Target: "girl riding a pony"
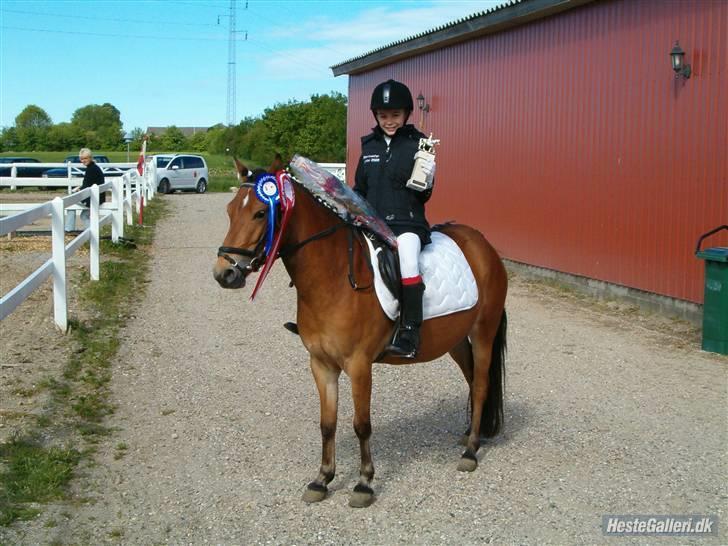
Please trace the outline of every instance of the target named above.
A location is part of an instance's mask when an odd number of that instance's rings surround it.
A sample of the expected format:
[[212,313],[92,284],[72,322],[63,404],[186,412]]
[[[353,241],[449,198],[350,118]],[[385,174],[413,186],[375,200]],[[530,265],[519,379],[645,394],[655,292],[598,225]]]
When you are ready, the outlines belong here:
[[[423,318],[422,300],[425,286],[420,275],[418,260],[421,248],[430,243],[430,227],[425,217],[425,204],[432,194],[432,185],[424,191],[406,186],[412,172],[420,139],[427,137],[407,121],[413,110],[412,94],[406,85],[391,79],[376,86],[372,94],[370,107],[377,124],[368,135],[361,138],[362,150],[355,176],[354,190],[369,202],[397,236],[399,261],[401,276],[400,318],[399,327],[392,344],[385,349],[388,355],[411,359],[415,358],[420,342],[420,328]],[[435,164],[433,159],[421,166],[430,179],[434,176]]]

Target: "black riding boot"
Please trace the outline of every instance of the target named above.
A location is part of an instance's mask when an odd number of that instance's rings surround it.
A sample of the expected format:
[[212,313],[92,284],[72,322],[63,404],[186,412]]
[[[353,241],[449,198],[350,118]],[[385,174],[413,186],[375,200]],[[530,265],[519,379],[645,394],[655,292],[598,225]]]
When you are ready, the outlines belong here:
[[426,286],[422,283],[411,285],[403,285],[402,290],[400,320],[400,324],[397,332],[395,335],[393,343],[386,348],[385,352],[392,356],[411,359],[416,357],[420,342],[420,335],[419,331],[423,320],[423,293]]

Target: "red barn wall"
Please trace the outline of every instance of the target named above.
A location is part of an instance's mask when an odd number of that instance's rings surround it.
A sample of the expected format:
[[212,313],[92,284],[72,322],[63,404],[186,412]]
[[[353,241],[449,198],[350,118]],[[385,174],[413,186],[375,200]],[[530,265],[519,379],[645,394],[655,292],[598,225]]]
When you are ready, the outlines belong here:
[[[633,0],[598,2],[516,28],[444,48],[349,77],[347,176],[351,184],[360,152],[360,138],[375,124],[367,105],[374,85],[391,77],[407,84],[415,97],[421,90],[432,108],[424,117],[416,110],[411,121],[440,139],[436,188],[427,210],[431,223],[452,219],[478,227],[505,258],[695,302],[702,302],[704,263],[693,256],[697,236],[728,221],[728,1],[698,1]],[[669,51],[678,39],[694,72],[689,80],[676,79],[670,65]],[[708,246],[728,245],[728,231],[708,240]]]

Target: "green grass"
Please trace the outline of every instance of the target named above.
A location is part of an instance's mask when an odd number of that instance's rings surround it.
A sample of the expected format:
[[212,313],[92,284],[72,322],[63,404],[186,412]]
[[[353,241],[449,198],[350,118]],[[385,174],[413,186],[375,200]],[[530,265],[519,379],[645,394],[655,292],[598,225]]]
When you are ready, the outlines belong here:
[[0,525],[7,525],[17,519],[30,519],[37,514],[39,510],[27,506],[28,503],[46,502],[63,498],[65,487],[72,477],[74,469],[80,458],[80,453],[74,449],[64,449],[56,447],[46,447],[30,439],[15,439],[5,444],[0,444],[0,460],[3,464],[3,469],[0,473]]
[[125,456],[128,449],[128,447],[125,443],[121,442],[116,445],[116,451],[114,455],[114,459],[117,460],[121,459]]
[[[232,156],[221,154],[211,154],[195,152],[184,152],[203,156],[207,163],[209,171],[208,191],[217,192],[227,192],[230,188],[238,185],[233,162]],[[34,158],[44,162],[62,162],[67,156],[77,154],[79,150],[71,150],[63,152],[1,152],[0,156],[21,156]],[[94,151],[95,154],[107,156],[111,162],[127,162],[127,156],[126,151]],[[139,150],[129,152],[129,161],[134,162],[138,159]],[[260,166],[250,161],[243,159],[243,163],[251,169]],[[163,152],[150,152],[146,155],[158,154]]]
[[[125,226],[125,238],[135,242],[136,248],[103,240],[101,254],[103,259],[99,281],[91,281],[87,272],[83,273],[78,288],[79,303],[86,318],[71,317],[69,331],[66,337],[70,355],[60,377],[47,377],[35,388],[48,390],[52,399],[31,430],[24,436],[0,445],[0,526],[8,525],[17,520],[33,518],[39,511],[37,504],[65,498],[67,485],[77,464],[94,453],[94,445],[115,431],[104,425],[104,419],[115,410],[110,400],[111,365],[119,347],[119,333],[145,289],[150,256],[145,247],[152,242],[155,224],[167,213],[164,200],[153,200],[145,210],[145,226]],[[55,438],[62,438],[70,447],[63,449],[52,447]],[[123,454],[125,450],[117,446],[117,453]]]

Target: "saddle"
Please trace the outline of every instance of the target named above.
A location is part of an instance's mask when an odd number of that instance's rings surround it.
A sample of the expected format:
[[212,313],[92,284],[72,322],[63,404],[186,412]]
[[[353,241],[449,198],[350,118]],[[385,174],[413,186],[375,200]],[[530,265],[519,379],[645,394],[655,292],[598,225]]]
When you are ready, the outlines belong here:
[[[449,237],[438,231],[432,231],[432,244],[427,245],[420,254],[419,262],[420,272],[426,287],[423,298],[423,316],[425,320],[454,313],[472,308],[478,302],[478,289],[471,269],[459,246]],[[375,237],[367,234],[364,238],[368,245],[374,278],[375,291],[384,312],[391,320],[395,320],[399,313],[399,301],[401,294],[401,280],[398,256],[389,246],[380,241]]]
[[371,243],[377,258],[376,266],[379,272],[382,281],[388,290],[398,299],[401,297],[401,275],[398,254],[390,246],[386,244],[380,239],[365,232],[365,236]]

